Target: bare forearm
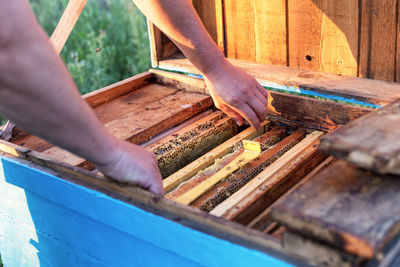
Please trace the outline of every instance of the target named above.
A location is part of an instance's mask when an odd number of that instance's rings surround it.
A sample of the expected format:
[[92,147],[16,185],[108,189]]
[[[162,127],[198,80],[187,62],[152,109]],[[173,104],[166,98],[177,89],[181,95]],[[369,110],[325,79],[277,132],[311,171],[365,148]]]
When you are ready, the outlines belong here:
[[[46,35],[37,23],[26,0],[15,0],[10,4],[2,1],[2,11],[0,11],[0,36],[0,113],[11,119],[24,129],[72,152],[100,164],[108,160],[99,151],[110,152],[114,144],[114,140],[99,122],[91,109],[81,98],[72,79],[61,60],[55,53]],[[9,16],[10,12],[15,16]]]
[[187,57],[202,73],[207,75],[215,68],[221,68],[226,62],[224,56],[220,51],[210,36],[205,29],[201,21],[189,0],[148,0],[144,1],[138,0],[133,0],[140,10],[158,27],[173,40]]
[[194,8],[189,0],[148,0],[144,1],[138,0],[133,0],[136,4],[149,19],[173,40],[187,57],[205,76],[205,80],[210,94],[213,98],[215,105],[229,116],[235,119],[239,125],[243,124],[243,118],[246,118],[254,128],[259,128],[260,122],[265,120],[267,100],[267,93],[261,85],[253,78],[246,73],[236,68],[227,61],[217,47],[203,26]]

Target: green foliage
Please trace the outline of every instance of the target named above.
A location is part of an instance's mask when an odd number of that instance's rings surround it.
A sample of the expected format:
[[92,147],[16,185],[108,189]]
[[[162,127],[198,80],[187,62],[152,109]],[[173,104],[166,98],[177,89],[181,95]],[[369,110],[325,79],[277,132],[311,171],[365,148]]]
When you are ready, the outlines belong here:
[[[81,93],[86,93],[150,69],[150,55],[149,42],[145,18],[130,0],[89,0],[82,13],[61,54]],[[69,0],[31,0],[31,4],[40,23],[48,34],[52,33]]]
[[[146,22],[145,18],[130,0],[88,0],[84,9],[61,54],[62,58],[66,64],[79,89],[82,94],[95,90],[142,72],[147,71],[150,67],[150,50]],[[40,24],[49,35],[53,32],[69,0],[29,0]],[[5,122],[4,118],[0,117],[0,126]]]

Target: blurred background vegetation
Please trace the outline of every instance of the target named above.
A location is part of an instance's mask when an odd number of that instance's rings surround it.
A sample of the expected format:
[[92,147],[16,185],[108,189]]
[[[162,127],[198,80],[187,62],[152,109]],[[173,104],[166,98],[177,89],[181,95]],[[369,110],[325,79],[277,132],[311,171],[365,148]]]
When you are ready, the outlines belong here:
[[[147,30],[146,19],[130,0],[88,0],[84,9],[61,54],[62,57],[82,94],[98,89],[149,69],[151,64],[150,59],[150,50]],[[69,0],[29,0],[39,22],[49,35],[53,32]],[[0,117],[0,125],[4,123],[5,119]]]

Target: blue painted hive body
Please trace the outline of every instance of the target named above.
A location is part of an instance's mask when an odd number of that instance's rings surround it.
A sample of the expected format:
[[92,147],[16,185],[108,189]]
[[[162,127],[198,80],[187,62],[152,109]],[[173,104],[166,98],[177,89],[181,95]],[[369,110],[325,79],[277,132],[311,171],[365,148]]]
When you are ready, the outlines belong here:
[[55,176],[51,171],[45,172],[18,160],[5,157],[1,157],[0,188],[1,203],[0,208],[0,240],[1,254],[4,266],[148,266],[290,266],[287,263],[261,252],[238,245],[192,229],[146,211],[100,192],[78,185]]

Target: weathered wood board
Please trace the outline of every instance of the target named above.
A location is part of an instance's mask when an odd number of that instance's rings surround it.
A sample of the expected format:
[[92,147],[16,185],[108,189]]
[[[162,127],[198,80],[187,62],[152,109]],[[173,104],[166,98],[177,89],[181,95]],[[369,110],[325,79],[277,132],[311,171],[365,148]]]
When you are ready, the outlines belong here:
[[309,235],[341,248],[350,253],[359,255],[366,258],[372,258],[388,244],[400,231],[400,178],[392,176],[381,176],[355,167],[344,161],[339,160],[313,177],[307,182],[279,201],[277,205],[272,210],[272,218],[303,235]]
[[[377,80],[367,79],[360,78],[342,75],[337,75],[298,68],[264,64],[233,59],[228,59],[232,64],[242,69],[254,77],[260,82],[267,85],[275,85],[285,86],[289,88],[298,88],[299,91],[308,90],[317,93],[330,95],[371,103],[377,105],[385,105],[390,103],[395,99],[400,98],[400,85],[396,83]],[[199,74],[201,73],[187,60],[180,55],[176,55],[176,57],[166,60],[160,61],[160,67],[167,69],[169,68]]]
[[359,0],[290,0],[288,3],[288,50],[289,66],[317,70],[339,74],[357,76],[358,52]]
[[387,173],[400,174],[400,157],[399,159],[400,145],[399,139],[400,133],[400,100],[390,105],[375,111],[336,130],[323,138],[321,141],[320,149],[337,157],[342,158],[358,166],[379,172],[384,174]]

